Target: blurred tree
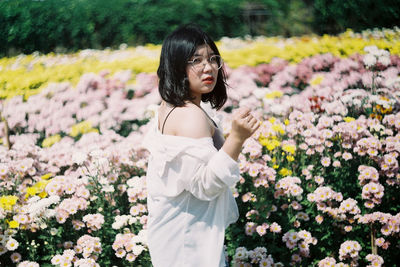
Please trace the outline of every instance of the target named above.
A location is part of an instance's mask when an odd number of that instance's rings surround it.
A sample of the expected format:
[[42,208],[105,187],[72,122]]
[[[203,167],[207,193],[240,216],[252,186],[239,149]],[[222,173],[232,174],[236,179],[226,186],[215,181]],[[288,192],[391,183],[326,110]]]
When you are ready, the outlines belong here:
[[186,23],[197,23],[215,39],[225,36],[234,37],[247,35],[289,36],[315,33],[322,34],[326,33],[335,34],[351,28],[357,31],[368,28],[381,27],[392,27],[400,23],[400,7],[399,0],[350,0],[346,1],[336,0],[208,0],[113,0],[47,0],[43,1],[23,0],[0,0],[0,56],[39,51],[46,53],[52,51],[64,52],[87,48],[117,47],[122,43],[133,45],[148,43],[161,43],[167,34],[180,25]]
[[374,0],[349,0],[345,1],[337,0],[314,0],[314,28],[316,32],[320,34],[327,33],[334,34],[345,31],[348,28],[358,31],[370,28],[377,28],[399,26],[400,24],[400,2],[397,0],[382,0],[378,1]]

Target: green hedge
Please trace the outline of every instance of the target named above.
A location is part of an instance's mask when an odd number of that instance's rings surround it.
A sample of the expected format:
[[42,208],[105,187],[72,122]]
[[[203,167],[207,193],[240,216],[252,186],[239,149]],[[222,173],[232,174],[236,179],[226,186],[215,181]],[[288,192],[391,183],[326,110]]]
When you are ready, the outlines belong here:
[[65,48],[71,51],[84,48],[100,48],[117,46],[122,43],[134,44],[153,43],[161,43],[166,34],[170,32],[180,24],[194,22],[200,25],[215,38],[223,36],[238,36],[244,33],[241,20],[240,0],[187,1],[173,0],[115,0],[111,1],[101,0],[46,0],[42,1],[22,0],[11,0],[9,1],[0,1],[0,55],[19,52],[28,53],[35,51],[48,52]]
[[333,34],[342,32],[349,28],[350,28],[356,31],[360,31],[365,29],[380,28],[384,27],[389,28],[400,25],[400,2],[397,0],[348,0],[344,1],[340,0],[314,0],[314,28],[317,33],[328,33]]
[[[0,56],[37,51],[46,53],[52,51],[64,52],[87,48],[115,47],[122,43],[133,45],[148,43],[161,43],[165,36],[179,25],[191,22],[197,23],[215,39],[225,36],[234,37],[249,34],[278,35],[287,36],[307,34],[312,32],[334,34],[351,28],[357,31],[375,27],[393,27],[400,22],[400,6],[397,0],[351,0],[347,1],[335,0],[208,0],[106,0],[0,0]],[[262,16],[253,16],[253,22],[249,24],[249,17],[245,17],[245,10],[250,8],[262,12]]]

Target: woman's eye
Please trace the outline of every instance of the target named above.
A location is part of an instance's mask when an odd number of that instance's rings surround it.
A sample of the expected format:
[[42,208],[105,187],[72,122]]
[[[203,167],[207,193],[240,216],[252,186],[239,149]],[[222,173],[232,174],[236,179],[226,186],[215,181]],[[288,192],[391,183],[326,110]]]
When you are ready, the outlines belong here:
[[195,58],[192,60],[193,64],[199,64],[203,61],[199,58]]
[[209,60],[211,63],[216,63],[218,61],[216,56],[211,56]]

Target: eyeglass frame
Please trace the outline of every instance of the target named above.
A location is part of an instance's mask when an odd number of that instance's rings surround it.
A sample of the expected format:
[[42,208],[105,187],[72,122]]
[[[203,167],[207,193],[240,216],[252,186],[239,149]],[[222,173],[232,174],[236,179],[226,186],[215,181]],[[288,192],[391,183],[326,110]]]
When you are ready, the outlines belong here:
[[212,65],[211,60],[211,58],[215,57],[217,58],[217,62],[221,65],[215,69],[218,70],[222,68],[224,64],[224,62],[221,56],[219,55],[212,55],[206,59],[207,61],[208,62],[204,64],[203,62],[205,58],[201,56],[198,56],[193,59],[193,60],[189,60],[188,63],[189,64],[195,69],[201,69],[201,67],[198,67],[194,65],[194,61],[195,59],[199,58],[203,58],[199,64],[198,66],[200,66],[202,65],[203,70],[204,68],[207,63],[213,68],[216,68]]

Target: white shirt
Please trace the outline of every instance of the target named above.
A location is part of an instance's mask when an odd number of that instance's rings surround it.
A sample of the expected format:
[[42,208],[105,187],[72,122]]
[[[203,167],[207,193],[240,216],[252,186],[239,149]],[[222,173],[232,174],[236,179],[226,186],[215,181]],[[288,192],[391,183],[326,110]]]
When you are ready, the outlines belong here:
[[148,243],[150,254],[154,267],[220,267],[225,266],[225,261],[223,249],[225,229],[230,224],[236,221],[238,217],[238,209],[230,188],[239,180],[240,175],[237,162],[223,151],[215,149],[212,137],[199,138],[199,139],[161,134],[157,126],[158,115],[157,113],[144,140],[144,146],[151,152],[147,172],[148,208],[149,212],[148,225]]

